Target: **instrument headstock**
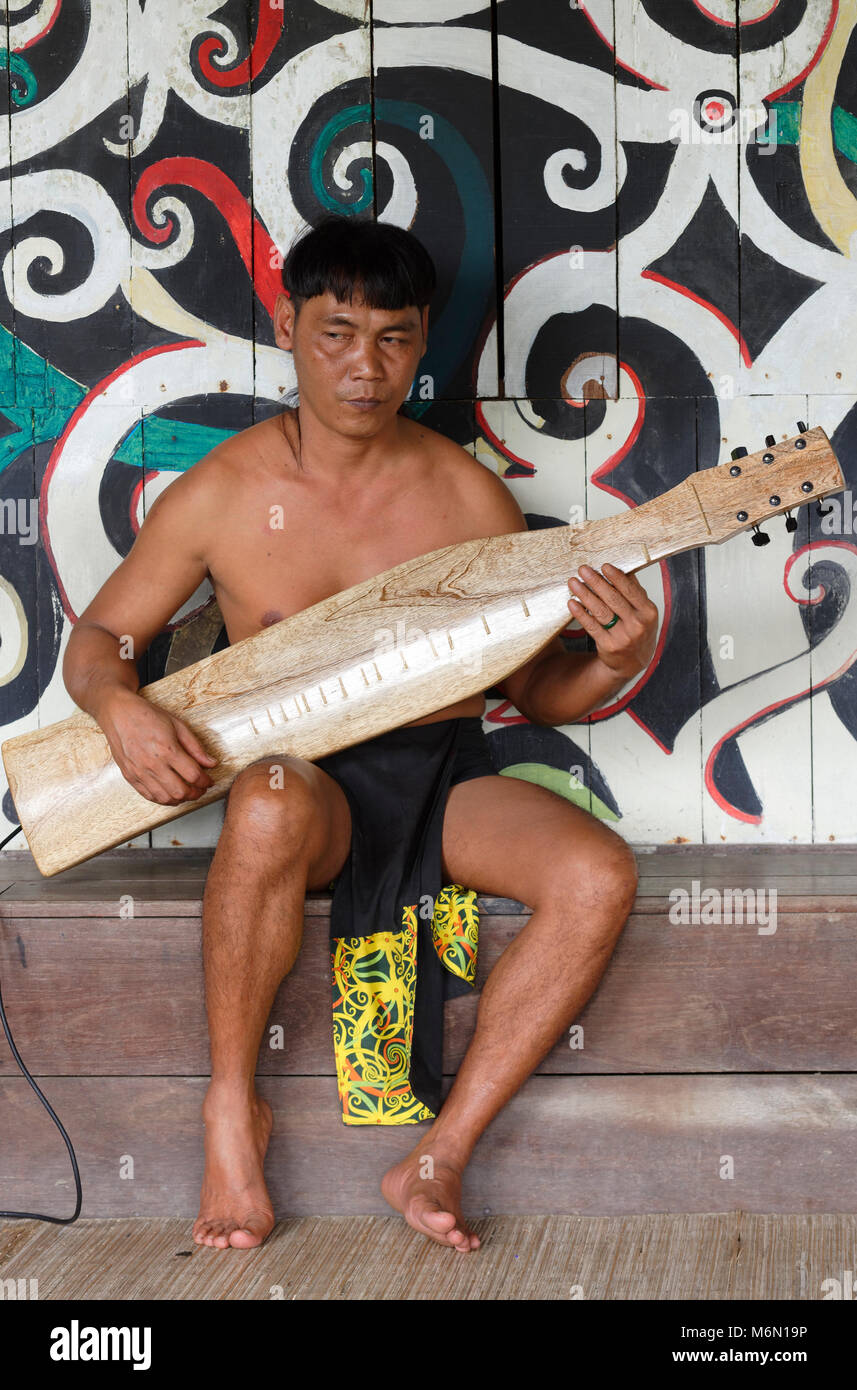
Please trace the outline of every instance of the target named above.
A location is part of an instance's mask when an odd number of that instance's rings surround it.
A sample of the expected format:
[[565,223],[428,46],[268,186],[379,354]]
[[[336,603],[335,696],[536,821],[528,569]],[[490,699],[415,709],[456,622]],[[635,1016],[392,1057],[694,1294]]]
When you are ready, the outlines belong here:
[[[733,450],[729,461],[693,474],[679,488],[687,487],[695,494],[701,513],[699,543],[721,542],[745,530],[754,529],[753,543],[765,545],[770,537],[757,530],[761,523],[778,514],[789,513],[803,504],[842,490],[846,483],[826,432],[821,427],[808,430],[803,422],[797,421],[799,435],[777,444],[772,435],[767,435],[765,448],[751,455],[744,447]],[[786,521],[787,530],[796,531],[798,519],[788,514]]]

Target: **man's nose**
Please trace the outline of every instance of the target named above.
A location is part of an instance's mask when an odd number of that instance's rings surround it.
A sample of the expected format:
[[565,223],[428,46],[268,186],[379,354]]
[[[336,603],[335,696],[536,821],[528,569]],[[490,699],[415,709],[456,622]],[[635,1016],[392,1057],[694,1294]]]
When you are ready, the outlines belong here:
[[351,374],[361,378],[377,379],[383,375],[383,369],[381,355],[376,343],[369,339],[363,339],[357,338],[352,355],[351,368]]

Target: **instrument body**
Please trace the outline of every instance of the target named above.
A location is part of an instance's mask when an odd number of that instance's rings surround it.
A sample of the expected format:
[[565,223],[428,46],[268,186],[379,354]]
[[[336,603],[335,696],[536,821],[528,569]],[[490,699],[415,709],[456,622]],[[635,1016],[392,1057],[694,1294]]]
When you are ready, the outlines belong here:
[[97,721],[82,711],[43,729],[6,740],[1,749],[15,806],[39,871],[47,877],[226,795],[237,773],[259,759],[291,754],[311,761],[434,712],[490,687],[524,664],[570,623],[568,579],[585,563],[599,569],[607,560],[628,574],[684,550],[722,541],[772,515],[842,488],[845,483],[824,431],[818,429],[762,453],[697,473],[658,498],[622,514],[573,528],[565,526],[472,540],[435,550],[344,590],[225,649],[140,689],[138,694],[185,721],[219,762],[210,772],[214,784],[198,799],[170,807],[144,799],[122,776]]

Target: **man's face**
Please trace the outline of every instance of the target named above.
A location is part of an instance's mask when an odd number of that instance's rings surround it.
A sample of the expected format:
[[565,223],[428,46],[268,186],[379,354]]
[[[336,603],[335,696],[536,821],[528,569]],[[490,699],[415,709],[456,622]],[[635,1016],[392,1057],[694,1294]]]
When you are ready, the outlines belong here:
[[428,306],[421,311],[415,306],[392,311],[369,308],[356,294],[352,302],[340,301],[330,292],[305,300],[297,317],[292,300],[284,294],[277,295],[274,316],[275,338],[278,346],[292,350],[301,398],[324,424],[336,431],[356,438],[369,437],[381,431],[393,418],[407,395],[426,346]]

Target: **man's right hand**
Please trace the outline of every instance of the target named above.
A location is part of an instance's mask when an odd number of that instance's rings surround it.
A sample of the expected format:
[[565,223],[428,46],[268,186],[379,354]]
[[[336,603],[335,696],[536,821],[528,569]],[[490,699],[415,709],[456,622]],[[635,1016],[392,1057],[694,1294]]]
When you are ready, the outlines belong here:
[[115,691],[97,712],[96,719],[106,736],[114,759],[123,775],[133,788],[149,800],[166,805],[176,805],[199,798],[214,783],[204,768],[216,765],[217,759],[210,755],[187,725],[141,696],[128,690]]

